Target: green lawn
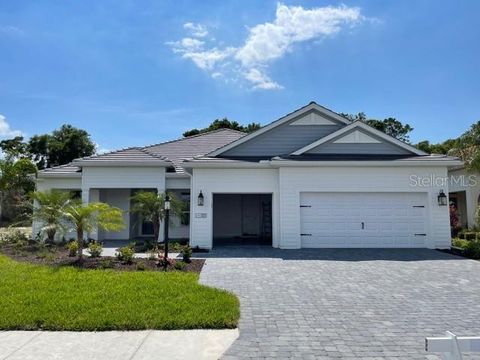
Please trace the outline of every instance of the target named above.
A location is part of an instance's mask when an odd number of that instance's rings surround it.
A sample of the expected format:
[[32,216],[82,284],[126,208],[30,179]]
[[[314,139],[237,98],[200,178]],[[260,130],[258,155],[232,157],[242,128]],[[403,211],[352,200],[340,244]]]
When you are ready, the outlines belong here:
[[105,270],[82,270],[70,267],[55,268],[16,262],[0,254],[0,330],[14,329],[35,330],[33,329],[83,331],[106,330],[173,329],[210,328],[232,328],[237,326],[239,315],[239,303],[237,297],[225,291],[211,288],[198,284],[198,275],[193,273],[169,272],[136,272]]

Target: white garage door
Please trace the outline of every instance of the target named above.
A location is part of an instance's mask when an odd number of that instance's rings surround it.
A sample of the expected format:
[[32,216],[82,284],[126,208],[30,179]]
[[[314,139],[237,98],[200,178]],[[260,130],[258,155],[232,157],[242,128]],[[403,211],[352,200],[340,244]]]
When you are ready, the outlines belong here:
[[427,237],[427,193],[300,193],[301,233],[302,247],[308,248],[363,247],[377,248],[392,247],[427,247],[426,241]]

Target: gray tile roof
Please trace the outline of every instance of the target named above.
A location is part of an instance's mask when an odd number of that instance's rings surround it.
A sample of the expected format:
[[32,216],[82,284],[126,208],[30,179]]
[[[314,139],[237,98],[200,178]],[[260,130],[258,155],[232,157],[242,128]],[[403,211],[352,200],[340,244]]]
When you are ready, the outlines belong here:
[[74,160],[73,163],[80,163],[87,164],[92,162],[99,163],[115,161],[130,162],[142,161],[151,162],[164,162],[169,160],[163,156],[159,155],[150,153],[146,151],[140,147],[132,147],[102,154],[94,155]]
[[183,169],[181,166],[183,159],[191,159],[198,156],[202,156],[213,151],[246,135],[245,133],[239,131],[228,129],[220,129],[218,130],[172,141],[146,147],[142,148],[149,153],[164,156],[173,163],[176,171],[182,173]]
[[202,156],[217,149],[246,135],[245,133],[239,131],[228,129],[220,129],[209,132],[175,140],[143,147],[133,147],[77,159],[69,164],[46,169],[39,172],[39,176],[57,175],[80,174],[81,169],[78,165],[93,164],[98,165],[116,162],[122,163],[129,162],[146,162],[153,163],[157,162],[161,163],[170,162],[177,173],[185,173],[181,165],[184,159],[191,159],[197,156]]
[[39,171],[39,175],[50,176],[48,175],[57,176],[63,176],[70,177],[81,176],[81,169],[80,167],[69,164],[65,165],[63,165],[49,168]]

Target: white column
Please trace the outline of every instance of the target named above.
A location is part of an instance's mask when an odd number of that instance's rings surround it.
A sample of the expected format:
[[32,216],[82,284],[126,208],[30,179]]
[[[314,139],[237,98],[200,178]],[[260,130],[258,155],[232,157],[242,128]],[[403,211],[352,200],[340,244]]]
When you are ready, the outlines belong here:
[[[89,203],[90,202],[99,202],[100,200],[100,190],[98,189],[90,189]],[[89,237],[96,240],[99,240],[98,228],[96,227],[95,227],[92,232],[89,233]]]
[[471,228],[476,225],[475,220],[475,215],[477,207],[477,195],[473,188],[467,187],[465,192],[466,198],[466,204],[467,216],[468,228]]
[[[165,219],[163,219],[160,225],[158,241],[164,241],[164,235],[165,223]],[[165,188],[160,188],[160,186],[157,190],[158,194],[161,194],[165,192]]]

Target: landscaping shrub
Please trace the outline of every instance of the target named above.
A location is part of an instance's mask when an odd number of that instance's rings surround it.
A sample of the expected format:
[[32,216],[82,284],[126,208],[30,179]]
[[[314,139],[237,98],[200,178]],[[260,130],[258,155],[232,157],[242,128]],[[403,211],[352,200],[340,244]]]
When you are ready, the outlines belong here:
[[464,239],[467,240],[475,240],[477,237],[477,233],[475,232],[465,232],[464,235]]
[[102,244],[95,241],[92,241],[88,246],[87,252],[89,253],[91,258],[96,258],[100,257],[103,250],[103,248]]
[[75,257],[77,255],[78,249],[79,246],[77,241],[72,241],[67,244],[67,248],[69,252],[69,256],[71,257]]
[[183,271],[185,269],[186,265],[186,263],[182,261],[176,261],[174,265],[174,268],[177,270]]
[[118,251],[116,255],[118,259],[126,264],[130,264],[133,262],[135,251],[133,246],[126,246],[118,249]]
[[182,251],[183,261],[186,263],[190,263],[191,261],[192,249],[188,246],[186,246]]
[[101,268],[106,269],[110,269],[114,267],[112,260],[108,259],[102,259],[100,262],[100,264]]
[[458,238],[454,238],[453,240],[452,238],[452,246],[457,247],[464,249],[466,248],[469,242],[468,240]]
[[13,230],[9,230],[5,232],[0,234],[0,243],[3,242],[13,244],[20,244],[22,245],[28,243],[29,239],[27,235],[23,232],[17,229]]
[[165,256],[161,255],[160,254],[157,264],[158,267],[162,267],[175,266],[176,261],[175,260],[170,258],[166,258]]
[[146,266],[145,262],[141,261],[142,262],[138,262],[136,266],[136,269],[139,271],[144,271],[146,270]]
[[157,249],[152,249],[149,253],[148,259],[151,260],[156,260],[157,256]]
[[469,241],[465,249],[465,255],[474,259],[480,259],[480,240],[475,240],[473,241]]

